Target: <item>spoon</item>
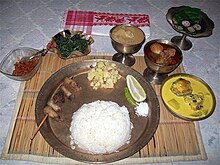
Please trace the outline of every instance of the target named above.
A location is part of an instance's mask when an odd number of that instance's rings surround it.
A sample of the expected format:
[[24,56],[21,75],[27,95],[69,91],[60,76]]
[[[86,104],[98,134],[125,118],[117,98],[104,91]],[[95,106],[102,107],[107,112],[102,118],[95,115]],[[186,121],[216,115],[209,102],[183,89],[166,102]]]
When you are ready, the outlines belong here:
[[32,58],[40,56],[40,55],[45,56],[48,51],[47,49],[43,49],[39,51],[30,56],[26,57],[22,57],[20,61],[27,62],[31,60]]

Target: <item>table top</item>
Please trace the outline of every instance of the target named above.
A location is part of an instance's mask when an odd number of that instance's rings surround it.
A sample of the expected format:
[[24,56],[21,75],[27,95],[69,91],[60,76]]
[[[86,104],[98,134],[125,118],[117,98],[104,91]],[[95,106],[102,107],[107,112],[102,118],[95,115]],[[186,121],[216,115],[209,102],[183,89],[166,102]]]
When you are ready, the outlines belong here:
[[[200,8],[204,12],[214,21],[215,27],[211,36],[202,38],[193,38],[187,37],[192,42],[193,46],[189,51],[183,51],[184,58],[183,63],[186,73],[192,74],[202,78],[205,82],[209,84],[215,94],[217,103],[215,111],[212,116],[205,120],[199,121],[200,128],[205,149],[207,154],[208,160],[204,161],[193,161],[196,164],[218,164],[220,160],[218,154],[220,151],[220,101],[220,90],[219,86],[220,80],[220,54],[219,49],[220,39],[220,29],[216,26],[220,24],[218,7],[220,6],[220,2],[217,0],[207,1],[209,0],[199,1],[184,0],[185,2],[172,0],[163,1],[157,0],[140,0],[136,1],[128,0],[121,0],[120,3],[116,0],[109,0],[101,1],[97,0],[89,1],[82,1],[78,0],[74,1],[43,0],[37,1],[32,0],[28,1],[23,0],[7,1],[0,0],[0,61],[12,49],[23,46],[37,48],[39,49],[46,45],[50,38],[60,30],[60,23],[63,18],[63,14],[65,10],[79,10],[103,12],[128,13],[144,13],[150,15],[151,31],[151,36],[145,41],[147,42],[153,39],[159,39],[161,38],[170,40],[174,36],[181,35],[174,31],[166,20],[166,14],[169,8],[183,5]],[[14,112],[16,100],[20,84],[20,82],[10,79],[0,73],[0,89],[1,93],[0,98],[0,154],[3,149],[13,112]],[[105,52],[116,53],[112,47],[110,38],[105,36],[93,36],[95,42],[92,46],[92,52]],[[0,160],[0,164],[42,164],[37,162],[8,160]],[[185,161],[184,164],[192,164],[191,161]],[[172,162],[166,164],[178,164],[181,162]],[[142,48],[139,53],[143,52]]]

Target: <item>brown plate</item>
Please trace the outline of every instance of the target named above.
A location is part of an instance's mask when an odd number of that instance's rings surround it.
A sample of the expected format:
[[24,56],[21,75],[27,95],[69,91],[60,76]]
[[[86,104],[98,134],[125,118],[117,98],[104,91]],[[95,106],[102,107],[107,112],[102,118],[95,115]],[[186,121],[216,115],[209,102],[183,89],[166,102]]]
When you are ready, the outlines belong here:
[[[151,85],[144,79],[140,73],[129,67],[120,63],[108,60],[98,59],[87,60],[71,64],[62,68],[51,76],[45,83],[39,92],[36,103],[36,113],[35,111],[37,125],[39,125],[44,115],[43,110],[47,102],[65,77],[73,76],[82,90],[75,95],[75,99],[72,101],[67,100],[62,106],[62,111],[58,114],[65,120],[62,122],[57,122],[49,118],[45,121],[40,130],[41,133],[47,142],[57,151],[65,156],[78,161],[100,163],[104,163],[116,161],[130,156],[136,153],[148,143],[154,134],[157,128],[160,116],[160,111],[158,99]],[[77,111],[83,104],[92,102],[97,100],[114,101],[121,106],[124,105],[128,108],[131,121],[134,127],[132,131],[130,143],[124,145],[116,152],[108,154],[91,154],[77,147],[73,150],[70,146],[70,133],[69,128],[71,123],[73,112]],[[91,66],[95,66],[98,61],[104,61],[108,63],[115,63],[119,72],[122,77],[116,84],[114,89],[102,89],[94,90],[91,88],[87,79],[87,74],[91,67]],[[147,101],[149,105],[149,113],[148,117],[138,117],[134,112],[134,108],[128,104],[124,97],[123,90],[126,85],[126,75],[132,74],[141,84],[147,94]]]

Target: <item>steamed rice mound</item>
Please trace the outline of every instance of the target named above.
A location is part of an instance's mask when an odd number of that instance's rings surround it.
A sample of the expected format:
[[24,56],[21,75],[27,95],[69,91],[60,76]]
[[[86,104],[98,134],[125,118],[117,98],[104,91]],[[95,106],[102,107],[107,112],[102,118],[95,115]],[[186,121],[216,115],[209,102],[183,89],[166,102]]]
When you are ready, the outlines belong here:
[[75,147],[75,144],[82,149],[94,154],[99,154],[116,152],[118,148],[129,142],[131,135],[131,131],[133,126],[130,120],[129,116],[129,112],[125,106],[120,107],[117,103],[109,101],[98,101],[100,100],[94,102],[82,105],[73,115],[70,129],[71,135],[71,145]]

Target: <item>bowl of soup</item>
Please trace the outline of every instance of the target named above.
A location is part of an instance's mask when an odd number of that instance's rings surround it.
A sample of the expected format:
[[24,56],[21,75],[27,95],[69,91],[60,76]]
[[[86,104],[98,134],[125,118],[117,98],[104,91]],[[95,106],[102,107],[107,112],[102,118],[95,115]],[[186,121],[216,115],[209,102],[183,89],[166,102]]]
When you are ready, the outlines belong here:
[[146,44],[144,47],[144,58],[147,65],[149,69],[153,70],[154,72],[161,73],[169,73],[173,71],[179,66],[183,59],[182,53],[178,46],[167,40],[159,39],[155,39],[157,40],[152,40],[147,43]]
[[110,36],[113,48],[118,52],[120,53],[127,54],[133,54],[139,51],[145,41],[145,35],[143,31],[139,28],[135,26],[131,25],[120,25],[113,27],[110,31]]

